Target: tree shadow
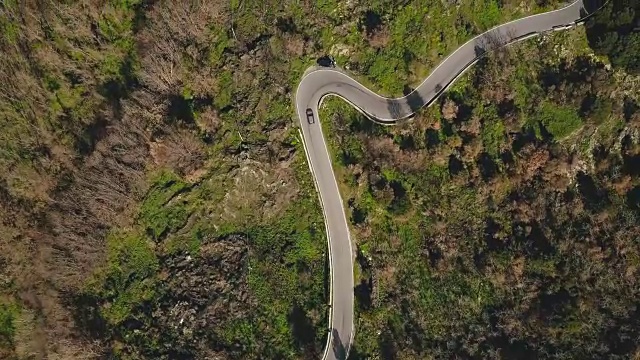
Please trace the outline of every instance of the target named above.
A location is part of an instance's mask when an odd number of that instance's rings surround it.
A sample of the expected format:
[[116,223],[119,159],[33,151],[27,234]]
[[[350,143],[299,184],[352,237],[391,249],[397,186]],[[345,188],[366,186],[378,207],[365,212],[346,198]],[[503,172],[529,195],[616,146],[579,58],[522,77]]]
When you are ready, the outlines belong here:
[[389,99],[387,101],[387,108],[390,115],[392,119],[398,119],[402,117],[402,110],[399,102],[395,100]]
[[548,91],[561,85],[566,86],[577,86],[574,84],[591,83],[598,72],[604,73],[604,65],[595,62],[590,58],[586,56],[578,56],[570,63],[566,60],[562,60],[558,65],[552,66],[545,66],[538,76],[538,80],[544,89]]
[[332,330],[332,350],[336,359],[341,360],[346,360],[347,352],[345,346],[342,341],[338,332],[334,327]]
[[489,337],[484,345],[490,348],[497,349],[502,359],[534,360],[540,359],[536,349],[531,346],[525,341],[512,338],[502,333],[498,335],[494,335]]
[[320,57],[316,60],[317,65],[324,67],[332,67],[333,63],[332,58],[327,55]]
[[549,255],[553,253],[555,249],[549,240],[544,234],[539,224],[535,223],[536,224],[532,224],[532,228],[529,234],[526,239],[525,248],[527,253],[533,256],[542,256]]
[[595,105],[597,100],[597,96],[594,93],[590,92],[582,99],[579,110],[578,112],[580,116],[585,117],[591,112]]
[[610,204],[610,201],[606,191],[598,187],[592,177],[580,171],[577,176],[578,189],[586,208],[594,212],[598,212]]
[[632,155],[624,154],[623,157],[623,171],[628,174],[633,176],[637,176],[640,175],[640,155]]
[[515,166],[515,159],[513,153],[509,151],[504,151],[500,153],[499,158],[502,163],[505,167],[506,169],[510,169],[514,164]]
[[482,45],[478,44],[475,44],[474,47],[474,53],[476,58],[479,58],[483,56],[487,53],[487,49]]
[[611,0],[583,0],[582,2],[583,6],[581,9],[581,15],[584,12],[585,15],[592,14],[603,6],[606,2]]
[[356,225],[364,223],[367,217],[367,212],[364,210],[356,206],[357,207],[353,207],[352,212],[351,220],[352,224]]
[[512,148],[512,152],[516,153],[520,152],[527,144],[537,144],[537,139],[535,133],[532,129],[528,128],[524,128],[522,132],[517,133],[513,135]]
[[356,225],[359,224],[363,223],[366,219],[368,214],[366,210],[361,208],[360,207],[356,205],[354,197],[348,200],[348,205],[352,212],[352,214],[350,218],[352,224]]
[[176,122],[181,122],[187,124],[192,124],[195,120],[193,109],[193,101],[186,99],[180,95],[169,95],[169,105],[167,110],[167,114],[170,119]]
[[460,173],[464,168],[464,163],[454,155],[453,154],[449,156],[448,167],[449,173],[453,176],[454,176]]
[[498,168],[495,162],[491,156],[484,151],[479,157],[477,161],[478,166],[482,177],[484,181],[488,181],[497,174]]
[[355,344],[351,346],[349,353],[349,360],[368,360],[370,359],[370,355],[363,351],[361,351]]
[[396,180],[392,180],[389,184],[393,191],[394,197],[391,203],[388,207],[388,210],[392,213],[397,215],[404,214],[408,210],[410,206],[410,202],[408,197],[407,192],[402,183]]
[[[412,88],[406,85],[405,84],[403,91],[405,97],[403,100],[387,99],[387,108],[389,113],[393,119],[398,119],[406,117],[411,114],[404,113],[401,101],[404,101],[404,104],[406,104],[412,114],[416,112],[426,105],[428,104],[420,94]],[[444,89],[438,84],[436,91],[440,92]]]
[[370,278],[366,280],[362,278],[360,284],[355,287],[354,292],[358,305],[361,310],[371,310],[373,302],[372,299],[372,292],[373,288],[372,283],[372,279]]
[[405,49],[403,53],[403,60],[406,66],[408,67],[415,58],[415,54],[409,50],[407,49]]
[[407,105],[412,112],[415,112],[421,109],[426,104],[424,100],[417,91],[413,88],[407,85],[405,85],[402,92],[404,96],[406,96]]
[[404,87],[403,93],[406,98],[406,102],[408,106],[412,112],[416,112],[424,106],[427,105],[425,101],[416,90],[406,85]]
[[407,134],[409,135],[400,135],[396,138],[397,140],[396,141],[399,146],[401,150],[414,150],[416,146],[414,138],[411,134]]
[[346,166],[350,165],[357,164],[359,160],[360,159],[351,152],[347,150],[343,150],[340,155],[340,157],[342,164]]
[[[404,323],[402,325],[400,335],[408,338],[411,344],[411,348],[420,353],[424,351],[428,346],[428,340],[424,338],[425,331],[415,317],[412,316],[411,306],[407,300],[402,300],[401,311]],[[400,337],[396,334],[396,338]]]
[[430,128],[425,131],[425,142],[428,149],[435,149],[440,143],[441,142],[439,132],[434,129]]
[[623,112],[625,121],[628,122],[630,121],[632,116],[640,109],[640,106],[632,99],[627,97],[624,99],[623,108]]
[[84,129],[81,135],[77,138],[75,146],[77,151],[80,155],[85,156],[90,155],[95,149],[96,144],[101,140],[107,135],[107,128],[110,122],[104,117],[99,117],[96,121],[92,123]]
[[640,211],[640,186],[635,186],[635,187],[628,191],[626,196],[627,200],[627,203],[630,208]]
[[117,76],[105,82],[98,87],[98,92],[112,103],[116,102],[129,96],[132,89],[138,85],[138,81],[136,75],[136,61],[132,55],[127,55],[119,66]]
[[[549,89],[550,87],[559,85],[561,80],[561,74],[557,71],[555,67],[545,66],[540,72],[538,76],[538,80],[544,89]],[[562,68],[562,63],[558,67],[558,68]]]
[[100,300],[95,296],[88,294],[68,294],[67,299],[67,307],[72,310],[72,316],[77,327],[81,330],[79,333],[87,335],[90,339],[100,339],[108,336],[107,329],[107,324],[100,311]]
[[455,121],[457,124],[461,124],[471,119],[473,112],[474,107],[467,104],[463,102],[460,102],[456,101],[458,108],[458,110]]
[[497,239],[497,235],[502,228],[493,218],[490,217],[485,220],[484,238],[486,247],[488,251],[499,251],[504,249],[508,246],[508,242]]
[[146,13],[150,11],[154,4],[156,0],[143,0],[138,2],[131,5],[134,11],[133,32],[136,33],[143,29],[146,23],[147,19]]
[[392,335],[388,330],[384,330],[381,335],[378,342],[381,354],[381,358],[385,360],[397,360],[397,348],[395,340]]
[[358,264],[363,271],[367,272],[371,269],[372,265],[371,261],[365,256],[362,250],[363,249],[358,248],[358,250],[356,254],[356,260]]
[[300,348],[304,349],[308,352],[315,352],[315,347],[316,329],[310,318],[309,318],[304,310],[297,304],[295,304],[288,316],[287,320],[291,326],[295,344]]
[[541,291],[536,300],[537,315],[544,321],[549,321],[553,319],[557,319],[559,317],[563,317],[567,316],[571,308],[575,307],[575,298],[569,291],[564,288],[558,289],[545,289]]
[[368,37],[372,35],[379,30],[382,25],[382,18],[378,13],[371,10],[367,10],[364,14],[364,16],[361,20],[359,26],[359,31],[364,31]]
[[276,21],[276,25],[277,29],[284,33],[292,34],[297,32],[297,27],[294,21],[291,17],[279,17]]

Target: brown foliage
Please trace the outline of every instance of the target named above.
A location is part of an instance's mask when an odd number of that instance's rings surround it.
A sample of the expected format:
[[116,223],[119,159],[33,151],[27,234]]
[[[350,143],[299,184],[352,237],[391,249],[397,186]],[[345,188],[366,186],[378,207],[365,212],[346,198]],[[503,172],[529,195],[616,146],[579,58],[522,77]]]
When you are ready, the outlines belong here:
[[195,137],[192,131],[183,130],[172,131],[166,136],[158,139],[151,143],[150,151],[156,165],[174,169],[182,176],[188,175],[202,166],[204,161],[204,149],[201,141]]
[[193,2],[184,1],[176,3],[161,2],[152,8],[146,15],[147,19],[144,28],[137,37],[141,55],[141,68],[140,79],[145,86],[155,93],[166,96],[173,94],[181,94],[183,85],[190,84],[196,96],[202,96],[211,95],[215,85],[211,81],[215,78],[208,72],[209,66],[198,66],[208,62],[208,49],[209,43],[216,34],[211,32],[210,24],[223,22],[228,13],[224,11],[228,3],[215,1]]
[[449,99],[448,99],[443,103],[442,108],[442,112],[443,118],[450,121],[456,118],[458,111],[458,106],[453,100]]

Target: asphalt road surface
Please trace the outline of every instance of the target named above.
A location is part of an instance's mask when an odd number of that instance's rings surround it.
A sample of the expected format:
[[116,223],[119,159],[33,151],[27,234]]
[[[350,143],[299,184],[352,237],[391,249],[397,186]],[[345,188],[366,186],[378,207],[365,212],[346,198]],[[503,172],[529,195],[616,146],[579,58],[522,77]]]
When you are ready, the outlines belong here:
[[354,297],[353,261],[354,255],[346,216],[318,115],[318,109],[324,97],[330,95],[339,96],[372,120],[383,124],[392,124],[401,119],[409,117],[422,107],[428,106],[453,82],[466,70],[488,51],[549,31],[566,29],[575,26],[600,7],[597,2],[586,0],[577,0],[564,8],[516,20],[491,29],[477,36],[461,46],[438,65],[433,71],[413,92],[401,98],[393,99],[382,97],[371,91],[339,69],[313,67],[307,70],[296,92],[295,104],[300,123],[301,132],[308,163],[318,191],[324,215],[328,243],[330,267],[330,307],[328,337],[323,359],[332,360],[344,360],[347,356],[354,337],[353,313]]

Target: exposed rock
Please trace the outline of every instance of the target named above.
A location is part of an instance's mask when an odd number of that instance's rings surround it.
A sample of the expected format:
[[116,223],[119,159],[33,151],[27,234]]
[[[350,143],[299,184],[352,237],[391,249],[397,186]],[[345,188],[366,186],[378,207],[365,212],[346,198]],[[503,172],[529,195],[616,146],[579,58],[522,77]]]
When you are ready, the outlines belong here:
[[232,317],[244,316],[252,307],[246,278],[248,262],[248,250],[247,239],[240,235],[232,235],[221,239],[205,238],[198,254],[194,255],[183,253],[174,254],[162,259],[162,266],[168,272],[160,287],[166,289],[153,313],[156,329],[167,329],[167,336],[172,338],[173,345],[180,347],[197,348],[197,354],[220,350],[214,341],[201,341],[215,336],[216,325]]

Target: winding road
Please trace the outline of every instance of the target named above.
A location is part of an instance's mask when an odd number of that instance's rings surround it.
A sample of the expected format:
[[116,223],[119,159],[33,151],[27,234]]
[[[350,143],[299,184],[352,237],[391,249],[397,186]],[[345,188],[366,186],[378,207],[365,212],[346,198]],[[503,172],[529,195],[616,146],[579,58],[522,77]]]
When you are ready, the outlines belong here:
[[561,9],[527,17],[495,27],[469,40],[441,62],[433,71],[413,92],[401,98],[392,99],[383,97],[370,90],[339,69],[313,67],[307,70],[298,87],[295,99],[295,105],[300,124],[300,129],[307,159],[320,199],[323,211],[328,242],[330,271],[329,330],[323,360],[345,360],[354,338],[354,293],[353,262],[354,254],[347,220],[331,160],[320,123],[318,108],[325,96],[334,95],[345,100],[373,121],[385,124],[392,124],[401,119],[409,117],[422,107],[431,105],[443,91],[488,51],[550,31],[570,28],[582,22],[600,6],[589,0],[578,0]]

